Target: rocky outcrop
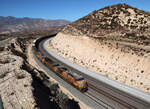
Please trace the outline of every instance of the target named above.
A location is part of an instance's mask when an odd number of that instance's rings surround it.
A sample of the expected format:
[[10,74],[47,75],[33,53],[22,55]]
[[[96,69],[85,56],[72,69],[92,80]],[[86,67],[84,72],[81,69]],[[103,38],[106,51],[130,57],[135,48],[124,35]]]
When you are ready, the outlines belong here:
[[4,46],[0,53],[0,70],[1,68],[0,75],[0,97],[1,97],[4,108],[5,109],[39,109],[39,108],[43,109],[47,109],[51,108],[56,109],[80,109],[80,107],[76,101],[65,94],[60,90],[59,85],[51,81],[49,77],[42,71],[41,71],[37,68],[33,67],[32,65],[28,63],[28,60],[26,54],[26,45],[30,42],[28,38],[27,38],[23,40],[19,38],[15,39],[13,39],[5,46]]
[[[35,109],[36,104],[35,100],[33,96],[32,89],[33,89],[31,84],[33,80],[30,74],[24,70],[21,70],[20,67],[23,63],[23,58],[20,57],[13,54],[8,47],[10,45],[11,45],[10,43],[5,46],[3,51],[1,51],[0,56],[0,92],[0,96],[1,96],[4,108],[5,109],[19,109],[24,108],[29,109]],[[14,43],[14,40],[12,40],[12,43]]]

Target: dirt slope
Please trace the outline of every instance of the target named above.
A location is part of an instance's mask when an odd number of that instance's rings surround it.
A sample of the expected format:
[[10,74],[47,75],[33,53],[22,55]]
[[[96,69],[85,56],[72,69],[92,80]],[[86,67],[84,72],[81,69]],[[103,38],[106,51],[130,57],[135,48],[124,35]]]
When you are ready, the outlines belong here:
[[132,7],[125,4],[119,4],[112,6],[108,7],[95,11],[65,27],[50,43],[50,49],[54,51],[73,62],[78,64],[90,70],[108,77],[119,82],[146,92],[150,92],[150,42],[150,14],[141,10]]

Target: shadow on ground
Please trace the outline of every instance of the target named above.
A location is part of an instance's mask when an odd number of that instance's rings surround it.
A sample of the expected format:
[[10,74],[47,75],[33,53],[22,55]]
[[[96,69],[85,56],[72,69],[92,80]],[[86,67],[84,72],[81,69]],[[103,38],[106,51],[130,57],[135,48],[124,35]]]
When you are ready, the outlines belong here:
[[51,93],[50,92],[49,88],[48,88],[44,85],[43,84],[40,79],[37,78],[33,76],[33,80],[32,85],[34,89],[33,92],[37,105],[37,107],[39,107],[41,109],[61,109],[59,107],[55,102],[51,101],[50,100]]

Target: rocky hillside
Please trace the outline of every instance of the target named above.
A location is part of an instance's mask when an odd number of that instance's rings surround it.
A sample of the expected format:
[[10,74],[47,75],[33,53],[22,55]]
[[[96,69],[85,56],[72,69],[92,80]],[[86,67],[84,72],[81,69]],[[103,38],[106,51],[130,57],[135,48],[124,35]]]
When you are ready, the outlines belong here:
[[27,33],[25,34],[30,33],[35,33],[49,31],[56,28],[56,29],[65,25],[69,23],[69,21],[63,20],[46,20],[38,18],[26,18],[28,17],[22,18],[16,18],[11,16],[5,17],[0,16],[0,35],[6,35],[18,33]]
[[150,63],[150,13],[134,8],[125,4],[120,4],[111,6],[95,11],[88,15],[68,25],[52,39],[49,43],[49,49],[55,52],[61,56],[85,68],[94,72],[105,76],[119,82],[146,92],[150,93]]
[[65,33],[69,33],[75,35],[82,35],[84,34],[88,36],[100,38],[104,38],[116,40],[124,40],[134,42],[138,42],[148,44],[150,44],[149,42],[150,38],[150,13],[148,12],[143,11],[125,4],[119,4],[111,6],[110,6],[103,8],[99,10],[94,11],[88,15],[72,23],[71,24],[64,28],[63,32]]
[[4,44],[0,44],[0,104],[2,101],[2,106],[5,108],[1,108],[1,103],[0,105],[0,109],[51,109],[49,108],[56,109],[80,109],[80,107],[78,103],[73,97],[74,96],[67,95],[60,87],[60,85],[53,81],[55,80],[51,78],[51,77],[47,75],[47,73],[38,66],[37,66],[33,60],[33,55],[31,49],[31,44],[33,40],[30,38],[14,38],[9,40]]

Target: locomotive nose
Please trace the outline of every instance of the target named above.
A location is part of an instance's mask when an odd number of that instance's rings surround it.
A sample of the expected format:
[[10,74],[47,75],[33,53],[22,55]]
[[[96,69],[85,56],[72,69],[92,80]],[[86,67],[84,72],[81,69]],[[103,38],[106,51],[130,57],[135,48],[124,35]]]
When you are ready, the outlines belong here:
[[83,82],[82,92],[86,92],[88,89],[88,85],[86,81]]
[[79,84],[83,87],[81,88],[87,88],[88,86],[87,82],[84,80],[84,82],[83,80],[81,84]]

